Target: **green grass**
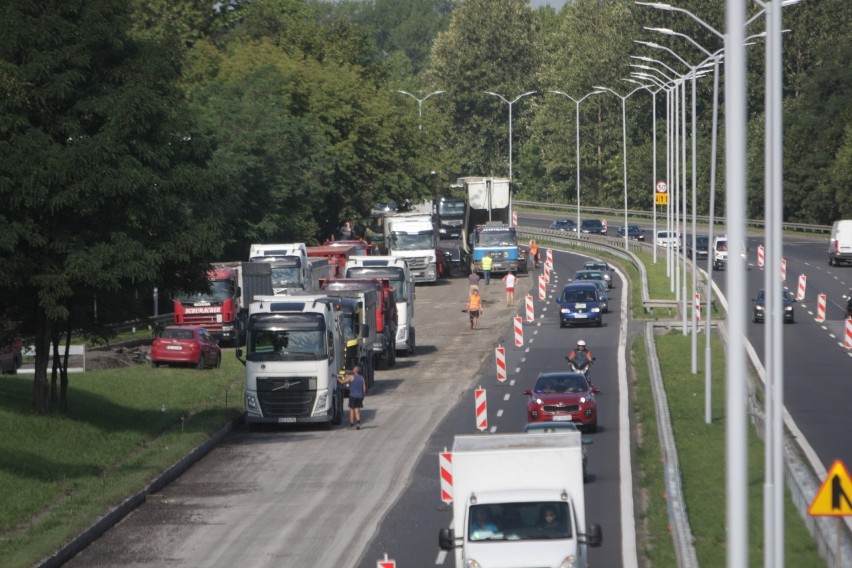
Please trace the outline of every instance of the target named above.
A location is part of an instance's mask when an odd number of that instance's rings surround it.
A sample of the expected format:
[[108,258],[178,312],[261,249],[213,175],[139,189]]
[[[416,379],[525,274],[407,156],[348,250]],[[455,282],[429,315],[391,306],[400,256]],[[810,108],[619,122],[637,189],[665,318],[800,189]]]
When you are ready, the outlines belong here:
[[[681,467],[683,490],[700,566],[724,566],[726,562],[726,511],[725,488],[726,463],[725,440],[725,362],[723,349],[716,336],[712,337],[712,385],[711,424],[705,424],[703,337],[699,338],[698,375],[691,374],[691,358],[683,355],[691,350],[691,339],[677,332],[655,338]],[[751,427],[748,436],[748,487],[749,566],[760,566],[763,562],[763,510],[764,446]],[[824,564],[788,494],[785,503],[785,564],[789,566],[820,566]],[[647,455],[641,455],[639,480],[649,482],[647,493],[652,496],[660,487],[648,478],[651,472],[661,474],[654,463],[654,453],[649,446]],[[635,381],[637,407],[652,405],[647,376]],[[650,431],[654,417],[650,411],[637,408],[643,431]],[[644,347],[634,344],[637,367],[644,372],[647,367],[642,357],[636,355]],[[673,565],[666,556],[662,556],[652,565]],[[662,513],[650,509],[642,516],[654,519]],[[655,558],[656,548],[642,551],[651,559]],[[656,542],[668,533],[660,531],[650,541]],[[650,499],[652,509],[666,504]]]
[[32,377],[4,375],[0,381],[0,428],[4,433],[0,446],[0,557],[4,566],[31,566],[91,525],[93,521],[145,485],[228,422],[241,415],[244,368],[233,355],[233,350],[224,350],[222,368],[202,371],[186,368],[151,368],[145,365],[69,375],[69,414],[43,417],[32,412]]

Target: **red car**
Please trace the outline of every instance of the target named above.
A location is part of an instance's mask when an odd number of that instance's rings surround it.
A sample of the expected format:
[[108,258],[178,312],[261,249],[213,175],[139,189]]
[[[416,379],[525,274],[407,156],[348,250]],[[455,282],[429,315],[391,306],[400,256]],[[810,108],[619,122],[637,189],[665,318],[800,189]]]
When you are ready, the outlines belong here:
[[529,397],[527,408],[528,422],[572,422],[580,428],[593,432],[597,430],[597,408],[594,392],[597,390],[590,385],[583,374],[570,372],[552,372],[539,374],[534,387],[523,392]]
[[221,363],[221,350],[216,339],[203,327],[197,326],[181,325],[181,326],[167,326],[152,343],[150,355],[152,366],[157,367],[161,364],[173,364],[192,365],[200,369],[211,367],[218,368]]

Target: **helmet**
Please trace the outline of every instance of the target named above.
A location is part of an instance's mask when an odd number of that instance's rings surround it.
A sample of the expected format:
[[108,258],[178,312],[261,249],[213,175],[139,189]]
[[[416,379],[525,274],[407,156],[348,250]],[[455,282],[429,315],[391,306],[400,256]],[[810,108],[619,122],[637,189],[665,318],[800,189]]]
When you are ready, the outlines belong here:
[[580,340],[577,342],[577,346],[580,347],[580,346],[585,347],[586,345],[585,341],[584,340]]

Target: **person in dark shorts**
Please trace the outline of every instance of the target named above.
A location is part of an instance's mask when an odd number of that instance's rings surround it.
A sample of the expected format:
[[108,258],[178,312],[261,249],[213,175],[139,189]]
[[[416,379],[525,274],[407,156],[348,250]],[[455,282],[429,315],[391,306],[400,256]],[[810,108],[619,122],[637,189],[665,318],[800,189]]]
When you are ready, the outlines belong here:
[[338,377],[339,384],[349,384],[349,427],[356,426],[360,431],[361,423],[361,417],[360,413],[366,392],[366,385],[364,377],[361,374],[361,368],[357,365],[353,367],[352,373],[346,375],[342,377]]

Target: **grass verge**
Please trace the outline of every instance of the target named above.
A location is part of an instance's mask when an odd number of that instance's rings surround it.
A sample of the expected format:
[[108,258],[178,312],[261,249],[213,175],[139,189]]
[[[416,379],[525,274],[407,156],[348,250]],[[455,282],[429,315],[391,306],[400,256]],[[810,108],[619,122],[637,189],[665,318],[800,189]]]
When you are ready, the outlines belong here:
[[208,438],[211,434],[241,414],[244,368],[233,355],[233,350],[223,350],[222,368],[202,371],[186,368],[140,366],[70,375],[68,415],[39,416],[32,411],[32,376],[4,376],[0,382],[0,428],[4,433],[0,446],[0,554],[3,566],[32,566],[90,526],[92,522],[141,488]]
[[[691,338],[674,332],[655,338],[668,401],[681,469],[683,490],[699,563],[703,566],[724,566],[726,562],[726,535],[725,372],[724,351],[716,336],[712,337],[711,424],[705,424],[704,373],[692,375],[690,358],[683,355],[691,350]],[[641,433],[637,445],[636,460],[638,468],[637,479],[642,494],[647,494],[648,509],[638,514],[652,532],[640,550],[650,566],[670,566],[675,564],[662,540],[670,539],[667,527],[661,526],[666,507],[664,499],[656,498],[661,494],[662,478],[659,449],[649,438],[656,435],[656,422],[647,374],[647,364],[642,339],[638,337],[632,351],[637,377],[633,385],[635,389],[635,409]],[[764,557],[763,527],[764,447],[752,427],[748,429],[748,487],[749,566],[761,566]],[[791,566],[824,566],[809,533],[787,493],[785,504],[785,564]],[[699,349],[698,369],[704,369],[703,349]]]

